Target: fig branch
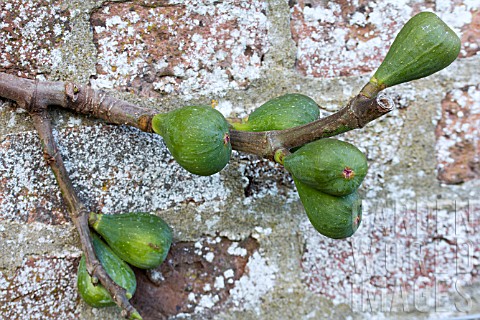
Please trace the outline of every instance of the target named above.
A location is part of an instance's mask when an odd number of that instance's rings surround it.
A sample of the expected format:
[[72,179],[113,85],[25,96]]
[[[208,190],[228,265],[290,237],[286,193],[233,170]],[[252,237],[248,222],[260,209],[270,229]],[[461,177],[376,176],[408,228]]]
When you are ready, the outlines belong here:
[[[64,165],[53,136],[51,124],[47,111],[47,106],[59,106],[83,114],[93,116],[118,125],[130,125],[146,132],[153,132],[152,127],[153,117],[158,114],[157,110],[137,106],[109,96],[101,91],[94,90],[90,87],[69,82],[42,82],[0,73],[0,97],[15,101],[18,106],[28,111],[41,140],[46,161],[53,171],[70,215],[79,234],[89,274],[101,283],[121,308],[124,316],[131,319],[141,319],[140,315],[128,301],[127,292],[110,278],[96,256],[94,251],[88,223],[89,212],[76,193]],[[276,160],[281,163],[289,148],[320,138],[334,135],[363,126],[367,123],[385,114],[391,110],[393,103],[386,98],[367,98],[360,94],[337,113],[304,126],[280,131],[251,132],[231,130],[229,139],[234,149],[273,159],[276,153]]]
[[[57,106],[79,113],[102,119],[112,124],[132,126],[146,132],[152,132],[152,120],[159,110],[142,107],[108,96],[105,92],[93,89],[88,86],[67,82],[60,82],[38,81],[18,77],[4,73],[0,73],[0,96],[14,101],[22,108],[26,109],[33,99],[41,99],[42,105]],[[273,159],[277,150],[282,149],[286,150],[321,138],[333,136],[351,130],[364,127],[368,123],[388,113],[393,107],[393,101],[386,96],[380,95],[373,98],[368,98],[362,92],[350,100],[345,107],[336,113],[305,125],[284,130],[254,132],[230,130],[230,140],[233,149]]]
[[[126,294],[126,290],[114,282],[107,273],[97,257],[94,250],[88,222],[89,212],[78,196],[69,177],[56,143],[53,136],[51,121],[48,114],[47,105],[55,95],[51,96],[49,90],[39,92],[36,88],[44,86],[33,83],[33,87],[23,87],[19,90],[15,90],[10,86],[6,88],[6,92],[16,92],[17,98],[17,103],[27,110],[31,116],[41,142],[45,161],[49,165],[53,172],[70,216],[79,234],[81,242],[82,250],[85,255],[87,270],[94,280],[94,282],[100,282],[112,296],[118,306],[122,308],[122,314],[129,319],[141,319],[140,315],[129,302]],[[25,91],[30,89],[34,91]]]
[[[181,166],[192,173],[200,175],[211,175],[223,169],[230,159],[232,149],[253,154],[280,162],[292,175],[301,200],[312,223],[319,232],[331,238],[343,238],[351,236],[359,226],[361,219],[361,207],[357,190],[367,171],[367,161],[358,149],[346,143],[333,139],[319,139],[333,136],[362,127],[393,110],[393,101],[381,92],[385,88],[431,75],[451,64],[459,54],[460,40],[450,28],[433,13],[423,12],[410,19],[398,34],[385,59],[369,81],[358,94],[350,100],[344,108],[329,116],[319,119],[318,105],[311,99],[299,94],[291,94],[273,99],[258,108],[244,121],[232,120],[228,123],[218,111],[206,106],[188,106],[166,113],[161,113],[154,109],[142,107],[108,96],[105,92],[93,89],[88,86],[67,82],[42,82],[0,73],[0,97],[14,101],[20,107],[28,111],[31,116],[42,143],[45,159],[53,171],[72,219],[79,233],[86,260],[86,268],[95,283],[99,281],[123,310],[123,315],[131,319],[141,319],[140,315],[129,302],[127,292],[110,278],[96,255],[89,228],[89,213],[75,191],[53,137],[51,123],[47,111],[48,106],[56,106],[101,119],[109,123],[132,126],[146,132],[154,132],[160,134],[174,157]],[[100,227],[95,228],[95,215],[90,215],[94,229],[100,233]],[[290,154],[290,148],[305,145],[294,153]],[[166,252],[157,252],[161,262],[165,257]],[[165,243],[171,243],[170,232],[165,231],[168,236]],[[313,169],[329,167],[334,169],[317,171]],[[148,247],[155,242],[141,240]],[[344,159],[350,160],[351,164],[343,165]],[[289,111],[278,109],[287,105]],[[329,154],[325,150],[340,150]],[[296,115],[288,113],[295,109]],[[337,156],[342,156],[341,164]],[[129,223],[133,221],[128,215]]]
[[368,123],[386,114],[392,110],[394,106],[394,101],[385,95],[379,95],[374,98],[368,98],[361,92],[349,101],[345,107],[333,114],[301,126],[296,127],[283,130],[278,130],[258,132],[254,132],[230,130],[231,138],[232,148],[236,150],[254,154],[281,162],[281,153],[288,153],[288,149],[290,149],[316,140],[322,138],[334,136],[358,128],[362,128]]

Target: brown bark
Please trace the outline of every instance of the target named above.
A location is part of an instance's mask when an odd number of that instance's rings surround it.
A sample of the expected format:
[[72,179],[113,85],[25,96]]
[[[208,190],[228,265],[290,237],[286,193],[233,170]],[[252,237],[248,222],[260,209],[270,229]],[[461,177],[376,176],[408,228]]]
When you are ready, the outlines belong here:
[[318,139],[334,136],[351,130],[364,127],[368,123],[386,114],[392,110],[394,105],[393,101],[384,95],[380,95],[371,99],[360,94],[349,101],[346,107],[331,115],[301,126],[279,131],[251,132],[237,131],[231,130],[231,139],[232,147],[236,150],[259,155],[273,160],[276,150],[293,148]]
[[42,144],[45,161],[51,167],[71,218],[79,234],[83,251],[85,255],[87,269],[93,280],[97,280],[108,290],[116,304],[122,308],[122,315],[130,319],[141,319],[140,315],[130,303],[126,295],[126,290],[116,284],[108,275],[95,254],[88,224],[89,212],[78,196],[69,177],[53,135],[51,123],[47,110],[49,104],[64,106],[67,98],[64,93],[64,87],[61,83],[49,82],[38,82],[0,74],[0,96],[16,101],[19,106],[27,110],[30,114]]
[[[151,121],[157,110],[137,106],[109,96],[104,92],[94,90],[87,86],[72,83],[52,82],[38,82],[0,73],[0,97],[4,97],[15,101],[22,107],[34,98],[46,105],[56,105],[80,113],[93,116],[114,124],[134,126],[145,132],[152,132]],[[231,130],[230,138],[233,149],[258,155],[273,160],[277,149],[289,149],[322,138],[334,136],[344,132],[359,128],[391,111],[393,107],[393,101],[377,93],[381,90],[377,88],[372,98],[372,90],[362,90],[359,95],[350,100],[346,107],[336,113],[303,126],[279,131],[250,132]],[[36,91],[35,98],[31,95]],[[364,89],[369,88],[368,84]]]

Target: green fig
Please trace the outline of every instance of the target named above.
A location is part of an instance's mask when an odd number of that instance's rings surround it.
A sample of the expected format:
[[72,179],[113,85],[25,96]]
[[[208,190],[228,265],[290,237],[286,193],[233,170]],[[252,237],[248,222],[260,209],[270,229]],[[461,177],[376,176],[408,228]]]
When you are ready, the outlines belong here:
[[249,115],[247,120],[241,123],[231,123],[232,127],[236,130],[259,132],[259,131],[282,130],[303,125],[318,119],[320,114],[319,107],[316,102],[307,96],[300,94],[285,94],[268,101],[256,109]]
[[214,174],[222,170],[226,165],[230,159],[232,148],[230,142],[230,137],[228,129],[228,123],[221,113],[209,106],[188,106],[163,114],[159,114],[155,115],[152,121],[152,127],[155,132],[163,137],[167,147],[176,161],[189,172],[199,175],[206,176]]
[[[96,234],[92,233],[92,240],[96,256],[107,273],[113,281],[126,290],[129,297],[132,297],[136,289],[136,279],[133,271],[130,266],[120,259]],[[115,305],[115,303],[106,289],[99,283],[93,285],[91,276],[87,273],[85,257],[83,254],[79,264],[77,275],[77,286],[81,297],[86,303],[93,307],[103,307]]]
[[429,12],[421,12],[410,19],[399,32],[387,54],[384,60],[373,76],[370,81],[371,85],[379,90],[402,83],[428,76],[449,66],[456,58],[460,52],[461,42],[458,36],[437,16],[433,13]]
[[367,172],[368,168],[366,157],[360,150],[350,143],[334,139],[329,138],[314,141],[303,146],[293,153],[284,157],[284,166],[296,179],[320,191],[330,195],[339,196],[347,195],[354,192],[361,184]]
[[148,269],[154,268],[158,266],[164,261],[166,257],[172,242],[172,233],[170,228],[160,217],[146,213],[129,213],[125,214],[109,215],[90,213],[89,223],[94,230],[101,235],[115,253],[122,259],[130,264],[139,268]]
[[356,192],[340,197],[329,195],[315,189],[301,182],[294,177],[294,181],[299,195],[308,217],[311,223],[318,232],[327,237],[334,239],[340,239],[352,236],[358,228],[361,222],[362,216],[362,209],[361,200]]

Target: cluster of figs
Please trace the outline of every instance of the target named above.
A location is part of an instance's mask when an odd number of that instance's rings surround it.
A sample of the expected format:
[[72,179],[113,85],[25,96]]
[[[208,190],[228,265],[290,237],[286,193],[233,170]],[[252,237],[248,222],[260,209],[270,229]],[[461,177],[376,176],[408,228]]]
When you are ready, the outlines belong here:
[[[177,162],[189,172],[199,175],[210,175],[218,172],[224,168],[230,159],[232,149],[229,138],[229,129],[255,132],[281,130],[303,125],[319,119],[320,109],[316,102],[305,95],[295,93],[281,96],[268,101],[256,109],[246,118],[239,122],[228,123],[221,113],[210,106],[187,106],[155,117],[153,121],[153,130],[162,136],[167,147]],[[292,175],[299,194],[308,216],[314,227],[323,235],[333,238],[344,238],[353,234],[359,225],[361,218],[361,200],[356,192],[367,172],[367,160],[363,153],[352,144],[334,139],[321,139],[302,146],[284,158],[284,166]]]
[[[91,212],[89,218],[89,224],[92,228],[91,237],[95,253],[106,272],[115,283],[126,290],[126,295],[129,300],[135,292],[137,284],[135,275],[131,266],[143,269],[150,269],[158,267],[166,258],[172,242],[172,231],[166,222],[156,215],[141,212],[112,215],[98,214]],[[87,270],[85,254],[80,261],[77,273],[77,285],[79,293],[83,300],[92,307],[103,307],[115,305],[113,299],[105,288],[90,276]]]
[[[220,112],[208,106],[188,106],[163,114],[155,115],[152,124],[153,130],[162,136],[167,147],[177,162],[189,172],[200,175],[211,175],[223,169],[229,161],[232,148],[230,142],[229,130],[258,132],[287,129],[303,125],[319,119],[319,106],[310,98],[301,94],[287,94],[271,100],[260,106],[241,122],[227,121]],[[345,238],[351,236],[357,229],[361,221],[361,202],[357,190],[366,175],[368,166],[365,155],[351,143],[329,138],[314,141],[292,150],[291,154],[285,156],[282,164],[291,174],[306,212],[313,226],[322,234],[331,238]],[[373,98],[376,93],[385,88],[430,75],[444,68],[454,61],[460,51],[460,38],[440,19],[432,12],[423,12],[416,15],[407,22],[397,36],[384,60],[371,79],[363,93],[369,98]]]
[[[194,174],[205,176],[214,174],[222,170],[230,160],[232,149],[230,138],[230,130],[258,132],[287,129],[304,125],[318,119],[320,115],[319,106],[310,97],[295,93],[281,96],[266,102],[241,121],[227,121],[221,113],[210,106],[188,106],[155,116],[152,121],[153,131],[163,137],[164,142],[174,158],[183,168]],[[310,221],[317,231],[327,237],[336,239],[349,237],[359,228],[362,216],[361,200],[357,191],[367,173],[368,166],[366,156],[355,145],[336,139],[326,138],[314,141],[293,149],[280,162],[292,176],[301,200]],[[100,261],[114,281],[127,290],[129,296],[133,295],[136,286],[134,274],[129,265],[147,269],[157,267],[165,258],[172,240],[171,230],[165,222],[155,215],[140,213],[117,215],[92,214],[90,218],[94,248]],[[384,60],[362,91],[363,95],[371,99],[384,88],[428,76],[446,67],[456,59],[460,50],[460,39],[440,18],[430,12],[422,12],[410,19],[398,34]],[[93,282],[86,269],[84,257],[79,266],[78,286],[83,299],[94,307],[112,305],[113,301],[106,290]]]

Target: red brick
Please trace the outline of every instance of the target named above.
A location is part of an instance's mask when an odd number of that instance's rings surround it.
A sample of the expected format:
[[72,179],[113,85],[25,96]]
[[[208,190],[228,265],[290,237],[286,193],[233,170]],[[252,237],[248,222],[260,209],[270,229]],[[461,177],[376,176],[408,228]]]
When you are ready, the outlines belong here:
[[457,184],[470,180],[480,178],[480,85],[475,86],[473,85],[450,91],[442,101],[442,116],[437,125],[436,132],[437,146],[437,162],[438,178],[443,182],[449,184]]
[[188,93],[201,92],[205,94],[222,92],[227,88],[246,88],[252,80],[258,78],[263,56],[267,49],[266,35],[267,31],[266,17],[264,13],[264,3],[254,0],[249,1],[189,2],[182,4],[172,4],[160,3],[145,5],[143,1],[131,1],[123,3],[109,3],[92,14],[91,21],[94,32],[94,40],[99,52],[97,70],[98,78],[95,82],[96,86],[112,87],[129,90],[145,96],[154,96],[176,92]]
[[[247,272],[246,267],[249,258],[258,248],[258,243],[252,237],[240,242],[233,242],[225,238],[204,238],[196,242],[181,242],[173,244],[165,263],[156,269],[148,271],[136,270],[138,284],[136,293],[132,299],[132,303],[142,315],[143,319],[160,319],[181,313],[185,314],[218,312],[224,308],[230,295],[230,291],[238,280]],[[231,252],[232,245],[244,251],[244,255],[236,255]],[[226,271],[230,269],[230,278],[225,276]],[[215,283],[217,278],[221,280],[221,285]]]
[[37,1],[25,0],[0,1],[0,72],[4,72],[24,77],[34,78],[36,74],[41,73],[56,63],[55,58],[57,54],[57,50],[67,41],[70,35],[70,28],[68,18],[70,13],[66,8],[62,0],[41,0]]
[[461,57],[468,57],[476,55],[480,50],[480,8],[472,13],[472,24],[467,24],[462,27],[462,38],[461,36],[462,44],[462,48]]
[[21,267],[17,269],[12,277],[7,276],[0,271],[0,312],[2,319],[73,319],[79,316],[77,306],[79,302],[76,287],[76,279],[75,275],[78,262],[76,258],[62,258],[45,256],[43,257],[31,257],[26,259]]
[[466,7],[463,1],[453,1],[445,8],[428,1],[408,1],[406,6],[403,2],[393,1],[384,1],[380,2],[343,0],[327,1],[314,0],[310,1],[298,1],[291,9],[291,28],[293,38],[297,45],[297,70],[304,75],[326,78],[330,77],[360,75],[371,72],[378,67],[386,54],[394,37],[408,19],[418,12],[426,10],[432,10],[453,27],[457,32],[462,34],[463,43],[461,57],[474,55],[478,50],[478,7]]

